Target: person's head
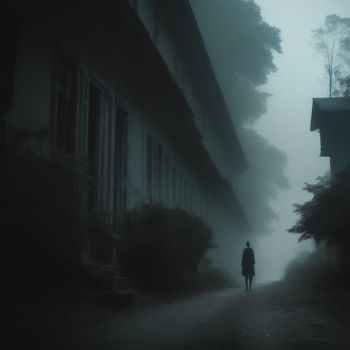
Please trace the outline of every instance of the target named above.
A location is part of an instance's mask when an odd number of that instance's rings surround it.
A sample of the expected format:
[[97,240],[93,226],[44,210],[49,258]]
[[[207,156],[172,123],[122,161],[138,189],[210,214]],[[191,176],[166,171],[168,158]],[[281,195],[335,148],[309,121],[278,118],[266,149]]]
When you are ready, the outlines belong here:
[[250,243],[251,242],[247,241],[246,244],[246,245],[249,249],[250,246]]

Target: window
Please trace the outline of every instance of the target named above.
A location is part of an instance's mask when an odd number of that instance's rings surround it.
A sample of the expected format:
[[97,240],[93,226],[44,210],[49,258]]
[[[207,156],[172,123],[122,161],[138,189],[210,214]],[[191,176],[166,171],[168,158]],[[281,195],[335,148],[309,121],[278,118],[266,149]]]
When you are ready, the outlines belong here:
[[179,207],[182,207],[183,205],[183,190],[182,192],[183,184],[183,179],[182,174],[180,170],[178,170],[177,175],[178,173],[177,179],[178,177],[177,186],[178,190],[177,191],[177,203]]
[[153,139],[151,135],[147,134],[147,182],[147,195],[152,198],[153,186]]
[[[147,167],[146,172],[147,179],[146,180],[146,190],[147,194],[151,200],[156,198],[158,201],[162,201],[165,199],[164,192],[164,187],[167,192],[167,188],[169,179],[168,173],[169,165],[169,159],[164,156],[163,148],[161,144],[156,142],[152,136],[149,132],[147,135],[146,166]],[[164,171],[166,172],[164,175]]]
[[98,162],[98,158],[99,154],[98,150],[99,136],[99,122],[100,100],[100,92],[98,88],[94,85],[90,83],[89,89],[88,110],[89,111],[88,116],[88,151],[89,173],[90,177],[94,180],[93,187],[93,191],[90,192],[89,197],[89,208],[94,208],[98,206],[98,174]]
[[[92,180],[92,188],[88,196],[88,208],[107,211],[116,214],[117,232],[123,232],[122,217],[127,208],[128,172],[128,119],[127,109],[118,104],[115,114],[112,112],[114,103],[113,96],[96,74],[82,67],[77,72],[78,92],[75,100],[78,118],[74,119],[77,141],[62,143],[74,146],[76,144],[75,155],[88,159],[88,172]],[[60,93],[57,98],[58,104],[56,115],[68,116],[68,108],[72,94],[72,87],[75,83],[67,72],[67,70],[61,70],[58,75],[57,89]],[[70,140],[62,130],[66,130],[67,123],[59,122],[57,126],[57,144],[61,144],[61,140]]]
[[93,82],[90,82],[89,87],[88,110],[88,151],[89,171],[90,175],[94,180],[95,189],[90,197],[90,207],[95,207],[104,210],[111,210],[111,185],[110,176],[111,148],[111,142],[109,129],[111,126],[112,117],[111,113],[112,105],[112,100],[110,95],[104,89]]
[[163,199],[163,149],[161,145],[159,143],[157,146],[157,160],[156,164],[157,176],[157,197],[159,201],[162,201]]
[[177,171],[174,165],[173,167],[172,165],[171,170],[171,178],[172,196],[172,202],[173,206],[176,206],[177,202]]
[[170,157],[166,156],[164,158],[164,198],[167,203],[171,202],[170,201],[170,163],[169,158]]
[[189,209],[188,200],[188,185],[187,181],[184,181],[184,186],[183,184],[184,190],[184,209],[187,210]]
[[112,171],[111,167],[112,155],[112,134],[110,130],[113,124],[112,108],[113,104],[112,96],[104,86],[101,81],[87,72],[80,74],[79,91],[79,117],[77,126],[78,130],[77,154],[80,156],[86,156],[89,166],[89,174],[92,180],[92,191],[90,191],[88,198],[89,209],[112,210],[113,201],[112,180],[111,182]]
[[76,91],[77,87],[76,68],[73,62],[62,58],[59,58],[56,63],[55,70],[54,85],[54,148],[59,151],[63,152],[70,155],[73,155],[75,151],[76,135],[76,114],[77,96]]
[[194,211],[193,191],[193,187],[190,183],[189,188],[189,208],[188,210],[193,213]]
[[126,109],[122,106],[118,104],[115,119],[115,126],[114,159],[113,193],[113,209],[116,219],[115,224],[118,232],[123,232],[124,220],[123,221],[124,215],[127,209],[128,173],[128,114]]

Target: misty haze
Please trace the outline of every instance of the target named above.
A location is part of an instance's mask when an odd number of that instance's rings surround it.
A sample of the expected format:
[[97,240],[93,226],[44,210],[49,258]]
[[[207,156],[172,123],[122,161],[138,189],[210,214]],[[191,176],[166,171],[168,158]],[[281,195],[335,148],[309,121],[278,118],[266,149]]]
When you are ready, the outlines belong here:
[[252,350],[277,349],[350,350],[350,256],[350,3],[346,0],[52,0],[4,0],[0,2],[1,32],[0,118],[3,161],[1,169],[2,203],[1,230],[4,262],[5,342],[11,348],[44,349],[139,350],[225,349]]

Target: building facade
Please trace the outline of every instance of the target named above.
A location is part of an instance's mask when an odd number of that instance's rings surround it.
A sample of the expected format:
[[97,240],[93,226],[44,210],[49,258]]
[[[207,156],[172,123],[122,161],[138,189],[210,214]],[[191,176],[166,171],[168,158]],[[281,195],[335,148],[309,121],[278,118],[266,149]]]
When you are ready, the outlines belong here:
[[89,173],[96,181],[95,191],[89,198],[89,207],[110,213],[116,225],[116,236],[122,235],[122,218],[126,210],[142,202],[161,202],[169,206],[182,208],[200,217],[213,227],[220,249],[216,253],[217,262],[226,254],[234,254],[233,241],[248,231],[248,224],[234,189],[235,179],[248,166],[233,124],[214,74],[198,28],[188,1],[134,0],[91,0],[31,1],[13,0],[10,6],[14,20],[12,30],[15,41],[13,48],[14,59],[11,87],[11,106],[5,114],[9,127],[42,130],[47,133],[46,152],[60,151],[89,163]]
[[350,97],[337,97],[333,98],[313,98],[311,125],[311,131],[319,130],[320,136],[321,150],[320,155],[323,157],[330,157],[330,166],[331,176],[334,176],[338,172],[350,165]]

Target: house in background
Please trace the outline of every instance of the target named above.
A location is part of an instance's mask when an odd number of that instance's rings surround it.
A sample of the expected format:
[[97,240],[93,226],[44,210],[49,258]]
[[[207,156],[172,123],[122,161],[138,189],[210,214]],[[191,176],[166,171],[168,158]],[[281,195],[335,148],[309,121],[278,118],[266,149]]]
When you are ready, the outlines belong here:
[[338,97],[334,98],[313,98],[311,125],[311,131],[319,130],[320,134],[321,150],[321,157],[330,157],[330,164],[331,176],[334,176],[338,172],[350,165],[350,97]]
[[10,127],[47,131],[44,153],[59,151],[88,161],[90,174],[96,181],[96,187],[88,202],[90,208],[110,213],[115,225],[115,243],[123,234],[122,219],[124,212],[141,202],[161,202],[169,206],[182,208],[200,217],[213,228],[218,246],[214,258],[217,264],[232,269],[240,252],[241,243],[249,225],[234,190],[235,180],[248,165],[216,79],[188,0],[170,1],[144,0],[140,1],[114,0],[86,0],[34,1],[12,0],[10,4],[16,25],[12,28],[15,39],[11,107],[5,116]]

